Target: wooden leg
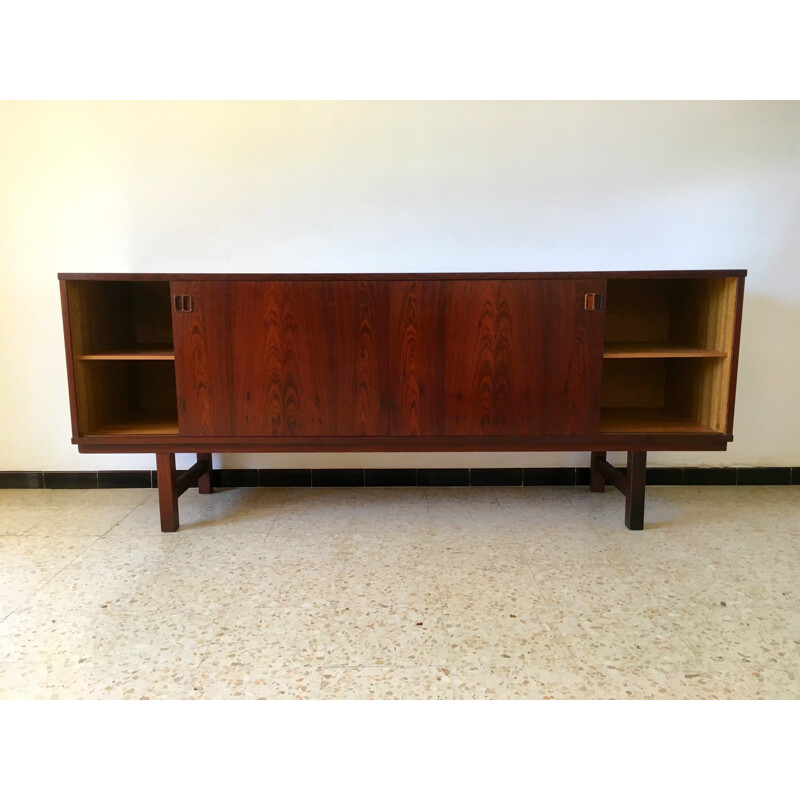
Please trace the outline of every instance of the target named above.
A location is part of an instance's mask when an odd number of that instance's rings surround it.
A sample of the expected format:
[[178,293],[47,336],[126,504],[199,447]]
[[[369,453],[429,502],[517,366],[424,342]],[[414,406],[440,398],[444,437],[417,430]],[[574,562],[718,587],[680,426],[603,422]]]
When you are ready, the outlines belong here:
[[647,453],[643,451],[628,452],[627,462],[626,485],[625,525],[631,530],[642,530],[644,525],[645,486],[646,480],[646,461]]
[[157,468],[158,490],[161,524],[161,529],[164,533],[177,531],[179,524],[177,480],[174,453],[156,453]]
[[601,473],[598,467],[599,461],[606,459],[607,453],[604,451],[591,451],[590,472],[590,492],[596,492],[603,493],[605,489],[606,481],[605,475]]
[[624,474],[606,461],[606,453],[598,452],[592,452],[590,476],[590,486],[592,491],[603,491],[606,482],[611,483],[625,496],[625,525],[632,530],[642,530],[644,526],[644,514],[647,452],[642,451],[628,452],[627,463],[627,470]]
[[200,494],[209,494],[213,492],[212,473],[212,460],[211,453],[197,453],[197,462],[207,462],[207,470],[202,473],[198,478],[197,486]]

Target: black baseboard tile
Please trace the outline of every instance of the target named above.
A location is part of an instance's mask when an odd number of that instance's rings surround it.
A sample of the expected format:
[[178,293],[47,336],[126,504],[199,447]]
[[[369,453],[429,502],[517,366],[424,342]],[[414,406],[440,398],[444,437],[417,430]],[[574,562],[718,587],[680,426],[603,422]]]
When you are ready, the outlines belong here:
[[40,489],[44,488],[44,476],[43,472],[24,471],[8,471],[4,472],[0,472],[0,489]]
[[[589,486],[589,468],[421,468],[415,469],[222,469],[213,471],[213,485],[220,488],[249,487],[331,487],[494,486]],[[157,472],[146,470],[105,471],[59,471],[49,472],[27,471],[0,471],[0,489],[35,489],[138,488],[158,487]],[[647,485],[800,485],[800,467],[652,467],[647,469]],[[179,476],[186,470],[177,470]]]
[[417,469],[365,469],[365,487],[417,487]]
[[418,480],[418,485],[426,487],[464,487],[469,486],[470,476],[470,470],[466,468],[421,468],[417,470]]
[[129,470],[127,471],[99,471],[97,475],[98,481],[98,488],[104,489],[125,488],[151,488],[152,484],[151,470],[145,470],[135,471]]
[[78,471],[72,472],[68,471],[44,472],[44,488],[49,489],[83,489],[98,488],[98,474],[96,471],[86,472]]
[[365,470],[363,469],[312,469],[311,483],[312,487],[317,487],[330,488],[334,487],[341,488],[347,488],[364,487],[365,483]]
[[646,485],[658,486],[669,485],[683,485],[684,481],[684,467],[653,467],[646,469]]
[[790,485],[792,477],[792,468],[788,467],[739,467],[737,471],[737,481],[738,485]]
[[283,488],[308,488],[312,486],[312,469],[258,469],[258,485],[262,487]]
[[689,467],[685,467],[683,471],[684,473],[684,485],[737,485],[737,469],[734,467],[705,467],[701,468]]
[[575,468],[575,486],[584,486],[588,487],[590,484],[590,468]]
[[212,486],[222,488],[259,487],[259,469],[214,469],[212,472]]
[[481,486],[493,487],[514,486],[522,486],[523,482],[523,472],[522,468],[474,468],[470,470],[470,485],[478,487]]
[[563,468],[525,468],[523,471],[524,486],[576,486],[576,468]]

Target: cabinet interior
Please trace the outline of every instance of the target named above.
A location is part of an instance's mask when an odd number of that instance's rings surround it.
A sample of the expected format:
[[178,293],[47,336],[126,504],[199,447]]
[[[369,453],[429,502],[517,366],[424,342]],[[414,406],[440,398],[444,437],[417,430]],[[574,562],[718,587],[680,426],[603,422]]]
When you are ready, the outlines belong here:
[[163,281],[74,281],[67,284],[73,362],[76,382],[78,419],[80,435],[117,434],[173,434],[178,432],[176,391],[169,282]]
[[737,279],[732,277],[715,278],[647,279],[608,280],[601,411],[601,431],[605,433],[622,432],[727,432],[728,400],[735,326]]

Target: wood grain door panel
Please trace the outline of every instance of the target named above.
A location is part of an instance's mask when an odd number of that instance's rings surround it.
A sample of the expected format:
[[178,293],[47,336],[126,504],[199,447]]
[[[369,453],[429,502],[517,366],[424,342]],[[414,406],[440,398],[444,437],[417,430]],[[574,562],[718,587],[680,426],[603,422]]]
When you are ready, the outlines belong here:
[[275,282],[255,281],[193,281],[172,283],[172,294],[192,296],[192,312],[173,311],[180,434],[184,435],[243,436],[368,436],[388,434],[387,385],[388,299],[386,283],[371,281],[308,280]]
[[599,430],[599,401],[605,312],[584,310],[584,294],[605,292],[605,280],[453,280],[393,282],[390,296],[389,395],[392,399],[389,420],[390,434],[407,436],[558,435],[593,433]]

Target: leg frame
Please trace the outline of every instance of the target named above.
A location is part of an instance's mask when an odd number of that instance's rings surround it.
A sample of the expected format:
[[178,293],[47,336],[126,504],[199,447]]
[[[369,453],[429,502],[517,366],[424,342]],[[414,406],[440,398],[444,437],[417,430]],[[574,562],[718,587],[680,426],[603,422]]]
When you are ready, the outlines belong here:
[[211,453],[198,454],[196,463],[178,477],[175,465],[175,452],[156,453],[159,504],[161,521],[161,531],[166,532],[175,532],[179,526],[178,497],[191,486],[197,485],[200,493],[211,493],[213,489],[211,477]]
[[594,492],[603,492],[606,481],[616,486],[625,497],[625,526],[632,530],[642,530],[644,526],[644,515],[646,472],[646,461],[647,453],[643,451],[630,451],[627,455],[627,468],[624,474],[607,462],[605,452],[592,452],[591,456],[590,477],[590,489]]

